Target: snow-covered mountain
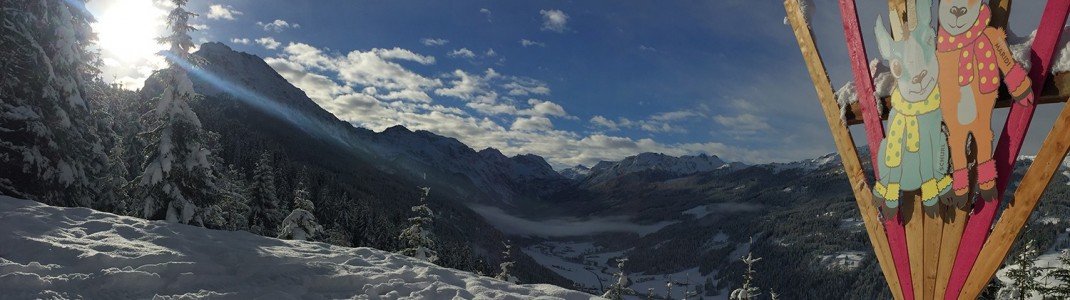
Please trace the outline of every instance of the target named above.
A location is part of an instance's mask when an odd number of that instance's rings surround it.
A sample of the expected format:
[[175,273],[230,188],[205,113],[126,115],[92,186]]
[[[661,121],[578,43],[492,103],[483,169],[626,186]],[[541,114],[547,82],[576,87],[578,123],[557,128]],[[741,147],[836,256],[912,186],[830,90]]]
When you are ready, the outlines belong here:
[[564,169],[559,172],[560,173],[567,178],[574,180],[581,180],[587,177],[591,173],[591,168],[581,164],[576,166]]
[[[425,131],[412,131],[399,125],[378,133],[353,126],[320,107],[301,90],[292,85],[259,57],[251,54],[235,51],[221,43],[204,43],[194,55],[204,59],[203,71],[192,76],[195,90],[203,95],[230,98],[252,106],[267,114],[286,121],[310,135],[326,141],[342,145],[363,156],[375,166],[390,172],[422,180],[433,178],[460,194],[467,194],[465,198],[495,202],[510,203],[519,198],[543,195],[568,184],[568,179],[556,172],[543,158],[533,155],[521,155],[507,157],[494,148],[477,152],[454,138],[441,136]],[[472,188],[479,190],[485,195],[472,195]]]
[[314,242],[277,240],[242,232],[221,231],[115,215],[82,208],[65,208],[48,206],[37,202],[0,196],[0,254],[0,298],[25,299],[39,298],[142,299],[161,297],[165,299],[219,298],[234,299],[305,299],[343,298],[366,299],[594,299],[593,295],[549,285],[518,285],[466,272],[441,267],[404,256],[369,248],[349,248]]
[[534,155],[517,155],[509,158],[496,149],[490,148],[477,152],[456,139],[437,135],[427,131],[411,131],[402,126],[394,126],[372,137],[370,140],[381,146],[377,151],[385,160],[411,170],[422,172],[433,172],[440,176],[460,175],[469,180],[476,187],[484,190],[505,203],[511,203],[517,199],[538,197],[568,184],[568,179],[557,173],[542,157]]
[[680,176],[719,170],[731,171],[745,166],[739,163],[728,163],[715,156],[703,154],[695,156],[685,156],[675,157],[658,153],[642,153],[637,155],[628,157],[616,162],[602,161],[590,169],[589,173],[583,180],[585,185],[594,185],[629,174],[650,170],[664,172],[674,176]]
[[[761,165],[763,167],[769,168],[777,172],[780,172],[788,170],[815,170],[825,168],[832,166],[841,166],[841,161],[838,153],[829,153],[819,157],[792,162],[784,163],[772,163]],[[864,153],[860,153],[860,157],[864,159],[868,158],[868,152]]]

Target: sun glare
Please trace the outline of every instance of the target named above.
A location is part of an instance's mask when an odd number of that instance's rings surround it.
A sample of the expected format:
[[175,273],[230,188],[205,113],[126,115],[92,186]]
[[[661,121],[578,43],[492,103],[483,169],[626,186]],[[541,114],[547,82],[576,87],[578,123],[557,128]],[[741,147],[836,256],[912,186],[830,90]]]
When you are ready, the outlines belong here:
[[97,35],[97,44],[100,50],[103,64],[102,73],[104,79],[122,85],[127,88],[134,89],[141,87],[143,80],[155,70],[165,65],[163,59],[156,54],[167,47],[157,42],[157,38],[163,34],[165,27],[164,21],[168,10],[149,0],[100,0],[89,2],[87,6],[97,21],[92,26]]
[[95,31],[97,32],[101,49],[109,54],[113,54],[113,58],[123,62],[131,62],[149,57],[162,48],[156,40],[161,33],[162,22],[166,12],[154,5],[152,1],[138,0],[116,0],[104,9],[102,13],[96,16],[98,22],[94,26]]

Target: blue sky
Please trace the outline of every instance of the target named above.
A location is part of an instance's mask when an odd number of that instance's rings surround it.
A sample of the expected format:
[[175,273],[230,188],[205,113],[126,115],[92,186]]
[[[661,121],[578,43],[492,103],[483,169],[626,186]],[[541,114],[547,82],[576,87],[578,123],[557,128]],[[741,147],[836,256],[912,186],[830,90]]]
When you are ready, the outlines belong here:
[[[706,153],[749,163],[806,159],[835,150],[790,28],[782,23],[784,12],[781,1],[726,0],[706,1],[372,1],[192,0],[188,9],[201,15],[191,21],[202,29],[194,35],[200,41],[221,41],[235,49],[259,55],[322,106],[344,120],[378,131],[397,124],[454,137],[476,149],[495,146],[508,155],[532,153],[544,156],[556,167],[616,159],[646,151],[676,155]],[[835,0],[819,0],[814,24],[833,82],[837,87],[850,77]],[[1039,17],[1040,4],[1016,2],[1011,24],[1014,32],[1029,33]],[[153,63],[118,63],[108,76],[135,86]],[[876,16],[887,12],[882,2],[860,1],[864,37],[870,39]],[[99,0],[90,2],[90,9],[105,14],[110,7],[134,0]],[[1039,123],[1048,127],[1058,109],[1041,110]],[[1027,153],[1037,145],[1041,137],[1031,137]]]

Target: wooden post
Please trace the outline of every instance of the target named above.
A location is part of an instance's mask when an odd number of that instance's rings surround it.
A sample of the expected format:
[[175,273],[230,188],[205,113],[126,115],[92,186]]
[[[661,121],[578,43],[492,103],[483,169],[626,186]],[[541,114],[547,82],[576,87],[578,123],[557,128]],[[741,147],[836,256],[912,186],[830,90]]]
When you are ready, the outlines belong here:
[[[924,239],[923,237],[924,249],[923,290],[922,299],[935,299],[936,290],[945,288],[936,284],[941,251],[943,228],[944,223],[942,218],[941,209],[942,204],[939,203],[933,206],[923,208],[924,216]],[[915,200],[921,202],[920,195]]]
[[878,212],[875,206],[871,189],[866,181],[856,147],[849,131],[839,118],[839,110],[827,72],[813,38],[812,33],[799,6],[798,0],[785,0],[785,7],[788,19],[792,27],[818,96],[819,101],[831,131],[845,171],[850,181],[857,204],[876,257],[893,296],[897,299],[904,299],[895,268],[892,262],[888,241],[878,219]]
[[1008,24],[1011,8],[1012,0],[994,0],[990,2],[990,6],[992,10],[992,18],[989,24],[994,27],[1006,29]]
[[[867,144],[870,150],[870,158],[876,179],[881,177],[878,171],[878,150],[885,134],[879,110],[876,105],[877,100],[874,91],[873,80],[868,67],[868,58],[861,32],[857,11],[854,0],[840,0],[839,5],[845,36],[845,40],[851,63],[854,82],[862,112],[866,134]],[[911,264],[907,246],[906,232],[902,219],[904,214],[898,214],[887,218],[884,222],[885,233],[889,242],[892,258],[896,268],[899,280],[905,290],[903,291],[904,299],[913,300],[918,293],[910,288],[921,283],[916,278],[912,278],[911,274],[915,267]]]
[[909,262],[910,270],[909,274],[913,284],[912,289],[916,299],[927,299],[926,295],[931,295],[924,292],[925,255],[924,240],[925,236],[924,231],[924,212],[920,194],[915,192],[904,193],[901,200],[901,215],[904,220],[906,229],[906,244],[909,255]]
[[[952,299],[959,295],[976,294],[981,291],[963,290],[966,280],[980,278],[968,275],[973,269],[995,217],[999,203],[1004,194],[1029,126],[1035,110],[1035,105],[1011,105],[1010,112],[1000,136],[994,155],[998,176],[996,185],[998,198],[994,199],[985,199],[977,202],[963,232],[955,263],[952,270],[945,299]],[[1029,75],[1033,84],[1032,88],[1034,95],[1040,95],[1048,76],[1055,47],[1063,29],[1070,6],[1070,0],[1048,0],[1033,44],[1032,67]],[[970,285],[977,286],[978,282]],[[987,281],[979,285],[985,285]]]
[[[907,15],[908,13],[907,0],[888,0],[889,12],[892,12],[889,17],[897,17],[903,24],[907,24],[908,19]],[[897,32],[897,30],[892,30],[892,35],[894,39],[899,40],[905,37],[902,36],[903,32]],[[896,24],[893,21],[892,24]]]
[[937,278],[935,282],[936,289],[934,293],[933,299],[945,299],[946,288],[948,284],[964,227],[966,223],[967,211],[951,206],[946,206],[941,204],[941,211],[944,224],[942,231],[940,249],[940,253],[937,270]]

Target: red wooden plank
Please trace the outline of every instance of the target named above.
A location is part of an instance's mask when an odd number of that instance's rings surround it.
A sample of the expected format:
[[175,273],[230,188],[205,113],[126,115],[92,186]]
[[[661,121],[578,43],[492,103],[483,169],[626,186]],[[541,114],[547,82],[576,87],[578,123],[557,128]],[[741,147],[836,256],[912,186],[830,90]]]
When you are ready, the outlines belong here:
[[839,0],[848,53],[850,58],[855,86],[865,125],[867,140],[871,155],[871,160],[875,175],[877,172],[877,150],[884,137],[884,130],[876,103],[872,76],[869,71],[868,58],[862,37],[854,0]]
[[[987,237],[1001,199],[1004,194],[1029,126],[1035,111],[1035,105],[1026,106],[1012,105],[995,151],[994,157],[998,171],[997,183],[998,197],[977,202],[965,228],[944,299],[957,299]],[[1049,74],[1054,51],[1070,10],[1070,0],[1048,0],[1032,48],[1032,68],[1029,75],[1033,84],[1032,88],[1034,95],[1040,95]]]
[[[872,75],[869,71],[867,55],[859,24],[859,20],[854,0],[840,0],[839,4],[848,52],[850,58],[855,86],[862,112],[873,171],[878,179],[878,152],[879,146],[884,137],[884,130],[876,103]],[[905,230],[901,214],[883,221],[893,260],[903,293],[904,299],[911,300],[915,298],[912,282],[910,265]]]

